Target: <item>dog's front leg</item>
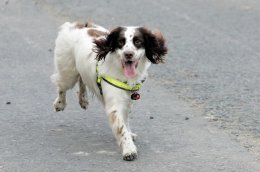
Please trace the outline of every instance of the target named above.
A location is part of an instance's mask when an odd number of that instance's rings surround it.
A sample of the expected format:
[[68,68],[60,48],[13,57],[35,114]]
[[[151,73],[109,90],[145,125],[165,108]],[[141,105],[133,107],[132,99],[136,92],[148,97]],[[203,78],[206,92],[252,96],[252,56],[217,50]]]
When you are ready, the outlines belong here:
[[118,144],[122,150],[123,159],[129,161],[131,161],[137,158],[137,149],[133,141],[131,134],[132,133],[128,130],[126,122],[129,122],[124,120],[124,117],[128,115],[123,113],[127,113],[119,109],[115,109],[107,112],[109,120],[110,125],[115,136],[117,140]]

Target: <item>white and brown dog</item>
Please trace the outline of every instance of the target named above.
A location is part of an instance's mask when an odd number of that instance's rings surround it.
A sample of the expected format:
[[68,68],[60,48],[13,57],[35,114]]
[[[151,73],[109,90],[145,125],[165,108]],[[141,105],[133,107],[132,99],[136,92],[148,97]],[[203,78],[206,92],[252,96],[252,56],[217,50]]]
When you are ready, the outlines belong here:
[[79,103],[82,108],[86,109],[88,104],[88,100],[86,96],[86,87],[104,104],[110,125],[119,145],[122,150],[123,159],[129,161],[134,160],[137,156],[137,149],[133,141],[136,135],[131,132],[128,121],[128,115],[132,107],[133,99],[139,99],[137,91],[140,87],[140,85],[147,76],[147,71],[151,63],[157,64],[163,62],[167,51],[164,38],[159,31],[151,31],[143,27],[118,27],[111,31],[109,31],[102,27],[94,24],[89,23],[83,24],[66,22],[61,27],[56,41],[56,45],[54,55],[55,71],[51,78],[53,82],[57,87],[58,91],[58,96],[54,103],[55,110],[58,111],[64,110],[66,103],[66,91],[74,87],[77,82],[79,83]]

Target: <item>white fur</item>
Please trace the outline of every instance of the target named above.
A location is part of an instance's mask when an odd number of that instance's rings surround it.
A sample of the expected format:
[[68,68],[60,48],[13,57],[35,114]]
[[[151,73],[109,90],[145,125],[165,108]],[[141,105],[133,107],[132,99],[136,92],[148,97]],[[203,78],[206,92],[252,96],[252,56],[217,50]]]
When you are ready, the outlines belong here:
[[[103,97],[100,93],[96,81],[96,66],[97,62],[96,58],[96,54],[92,49],[96,47],[93,42],[94,38],[87,34],[88,28],[77,28],[75,23],[66,22],[61,27],[56,42],[54,57],[55,71],[51,78],[55,85],[57,86],[59,94],[54,103],[54,106],[57,111],[64,110],[66,103],[66,91],[74,87],[80,76],[84,82],[80,83],[79,102],[82,108],[87,106],[88,102],[85,96],[85,86],[93,93],[97,96],[99,100],[103,103],[110,122],[110,125],[119,145],[122,149],[123,158],[126,160],[133,160],[137,155],[137,150],[132,138],[137,135],[131,132],[128,122],[128,115],[132,108],[131,92],[122,90],[111,85],[103,81],[101,82],[103,93]],[[102,60],[98,62],[100,76],[104,74],[115,78],[122,81],[127,81],[129,85],[134,85],[139,82],[147,76],[147,70],[151,63],[145,56],[145,52],[143,48],[139,49],[135,48],[131,40],[134,38],[129,35],[133,35],[135,31],[135,27],[126,27],[125,38],[126,36],[126,43],[123,48],[112,53],[108,53],[104,61]],[[134,78],[129,79],[123,74],[121,61],[122,61],[124,51],[130,51],[128,50],[134,51],[134,58],[140,61],[137,68],[137,74]],[[110,33],[104,28],[99,26],[95,26],[97,30]]]

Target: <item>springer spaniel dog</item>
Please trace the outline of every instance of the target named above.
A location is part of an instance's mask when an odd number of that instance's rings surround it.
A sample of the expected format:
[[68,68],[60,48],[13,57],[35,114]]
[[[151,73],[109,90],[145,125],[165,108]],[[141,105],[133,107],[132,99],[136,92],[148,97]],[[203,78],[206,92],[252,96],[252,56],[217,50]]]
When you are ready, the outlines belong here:
[[128,116],[131,110],[133,102],[141,97],[138,92],[147,75],[147,71],[151,64],[156,64],[164,62],[164,57],[167,53],[167,49],[164,38],[159,31],[151,31],[144,27],[118,27],[111,31],[97,25],[90,23],[83,24],[66,22],[60,28],[55,44],[54,59],[55,71],[51,78],[53,82],[56,86],[58,91],[58,96],[54,102],[54,107],[56,111],[63,111],[66,105],[66,90],[73,88],[78,81],[79,89],[78,98],[80,106],[85,110],[88,105],[88,99],[86,96],[86,89],[92,93],[103,103],[109,122],[118,144],[122,151],[123,160],[131,161],[137,158],[137,149],[134,142],[136,136],[129,127]]

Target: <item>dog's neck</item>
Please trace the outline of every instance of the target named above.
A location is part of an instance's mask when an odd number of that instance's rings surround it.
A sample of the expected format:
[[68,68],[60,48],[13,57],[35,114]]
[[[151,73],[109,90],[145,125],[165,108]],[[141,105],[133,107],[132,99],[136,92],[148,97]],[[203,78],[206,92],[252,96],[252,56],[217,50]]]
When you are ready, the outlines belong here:
[[137,71],[137,75],[133,78],[127,78],[123,73],[122,65],[120,61],[114,59],[116,58],[114,54],[108,54],[104,61],[100,61],[98,64],[99,68],[99,74],[102,75],[106,75],[114,78],[119,80],[123,82],[127,82],[129,85],[133,86],[139,83],[147,77],[147,72],[149,67],[151,63],[145,58],[140,59],[139,66],[138,64]]

